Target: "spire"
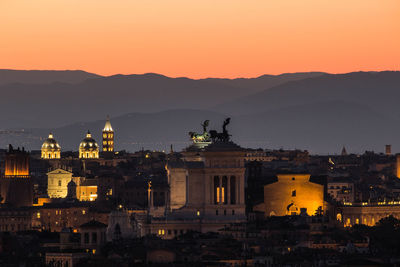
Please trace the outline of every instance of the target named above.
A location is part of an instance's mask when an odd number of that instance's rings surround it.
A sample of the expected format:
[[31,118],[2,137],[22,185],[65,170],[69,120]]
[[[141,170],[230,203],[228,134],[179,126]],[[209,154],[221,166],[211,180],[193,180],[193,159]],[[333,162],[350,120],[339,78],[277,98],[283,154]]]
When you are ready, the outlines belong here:
[[341,155],[344,156],[348,155],[346,149],[344,145],[342,149]]
[[48,137],[49,139],[53,139],[53,134],[50,132]]
[[113,131],[110,121],[109,117],[107,114],[107,118],[103,131],[107,131],[108,132]]
[[89,138],[91,138],[91,134],[89,130],[88,131],[86,137]]

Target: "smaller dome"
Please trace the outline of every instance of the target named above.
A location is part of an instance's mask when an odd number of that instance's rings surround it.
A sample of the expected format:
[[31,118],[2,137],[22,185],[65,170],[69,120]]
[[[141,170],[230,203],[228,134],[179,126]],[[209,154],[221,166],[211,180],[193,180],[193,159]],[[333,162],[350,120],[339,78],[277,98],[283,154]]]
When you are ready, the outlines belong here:
[[48,137],[45,141],[42,146],[42,149],[59,150],[62,148],[60,146],[54,138],[52,133],[50,133]]
[[95,139],[92,138],[90,131],[89,130],[86,136],[82,141],[80,144],[80,149],[87,150],[95,150],[99,147],[95,140]]

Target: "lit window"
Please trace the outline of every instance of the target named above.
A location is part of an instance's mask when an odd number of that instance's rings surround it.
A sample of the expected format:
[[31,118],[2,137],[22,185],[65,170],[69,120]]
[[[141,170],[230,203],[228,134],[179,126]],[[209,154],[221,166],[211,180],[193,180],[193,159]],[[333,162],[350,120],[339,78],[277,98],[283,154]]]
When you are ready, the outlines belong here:
[[36,215],[39,220],[40,217],[40,212],[36,212],[38,213]]
[[197,210],[197,216],[200,216],[200,212],[201,211]]
[[85,210],[82,210],[82,213],[83,215],[87,213],[86,212]]

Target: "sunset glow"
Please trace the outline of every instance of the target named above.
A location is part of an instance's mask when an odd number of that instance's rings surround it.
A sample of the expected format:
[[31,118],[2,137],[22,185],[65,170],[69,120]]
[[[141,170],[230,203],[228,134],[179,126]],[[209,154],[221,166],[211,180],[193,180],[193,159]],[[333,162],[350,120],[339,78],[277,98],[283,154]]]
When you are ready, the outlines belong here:
[[186,76],[195,78],[212,77],[254,77],[265,73],[276,74],[285,72],[320,71],[339,73],[362,70],[398,70],[400,59],[400,0],[339,0],[335,1],[313,0],[294,1],[254,0],[205,0],[201,1],[167,0],[140,1],[134,0],[17,0],[1,0],[0,5],[0,68],[21,69],[80,69],[105,75],[154,72],[172,76]]

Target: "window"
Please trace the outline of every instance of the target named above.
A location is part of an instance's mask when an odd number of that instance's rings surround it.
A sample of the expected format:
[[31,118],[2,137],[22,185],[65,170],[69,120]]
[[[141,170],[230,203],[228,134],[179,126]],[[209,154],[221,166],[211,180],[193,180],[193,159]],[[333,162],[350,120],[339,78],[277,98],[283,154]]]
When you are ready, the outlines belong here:
[[235,210],[232,210],[232,215],[235,215]]
[[89,233],[84,233],[84,243],[87,244],[89,243]]
[[296,197],[296,190],[293,190],[292,193],[292,197]]
[[196,215],[199,216],[200,216],[200,212],[201,211],[197,210]]
[[224,214],[226,217],[226,210],[224,210]]
[[218,210],[216,210],[216,215],[218,215]]
[[61,186],[62,182],[61,184],[61,180],[58,181],[58,186]]
[[98,233],[94,232],[92,234],[92,243],[97,243],[97,234]]
[[292,177],[293,182],[295,179],[295,177]]

